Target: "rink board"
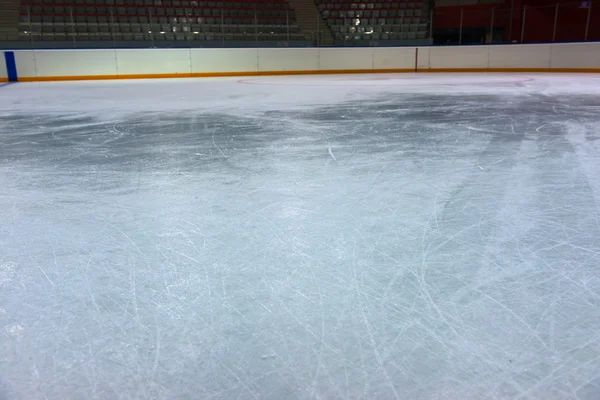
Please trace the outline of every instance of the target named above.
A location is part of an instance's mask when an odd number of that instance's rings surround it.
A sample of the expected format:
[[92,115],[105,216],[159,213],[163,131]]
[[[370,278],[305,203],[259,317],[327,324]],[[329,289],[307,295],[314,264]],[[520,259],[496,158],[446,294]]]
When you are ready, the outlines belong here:
[[[69,50],[22,50],[14,51],[19,81],[40,81],[163,78],[274,75],[401,72],[600,72],[600,43],[570,43],[562,44],[425,47],[369,48],[295,48],[273,49],[121,49]],[[6,65],[0,67],[0,81],[7,81]]]
[[8,82],[8,75],[7,66],[5,60],[5,52],[2,52],[2,54],[0,54],[0,83]]

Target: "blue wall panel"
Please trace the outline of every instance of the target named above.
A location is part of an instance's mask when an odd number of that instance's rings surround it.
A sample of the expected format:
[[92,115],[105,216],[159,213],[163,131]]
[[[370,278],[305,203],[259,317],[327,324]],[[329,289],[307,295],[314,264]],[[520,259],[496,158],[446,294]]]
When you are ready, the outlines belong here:
[[15,59],[14,52],[6,51],[4,53],[9,82],[15,82],[19,79],[18,78]]

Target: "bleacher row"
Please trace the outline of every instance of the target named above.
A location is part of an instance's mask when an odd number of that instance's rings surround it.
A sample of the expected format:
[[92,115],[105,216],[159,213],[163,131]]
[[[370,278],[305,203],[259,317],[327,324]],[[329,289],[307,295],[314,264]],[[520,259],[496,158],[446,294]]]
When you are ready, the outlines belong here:
[[376,18],[383,17],[381,18],[393,17],[422,17],[423,13],[422,9],[393,9],[391,10],[342,10],[338,11],[332,10],[330,13],[327,9],[322,13],[323,17],[335,19],[336,18]]
[[426,30],[419,30],[419,24],[412,24],[410,25],[399,25],[373,26],[349,27],[342,25],[333,27],[334,36],[338,39],[367,40],[405,40],[424,39],[428,36]]
[[211,17],[251,17],[256,16],[291,17],[295,16],[294,10],[287,8],[272,8],[268,9],[260,8],[242,8],[222,7],[218,8],[214,7],[198,8],[181,6],[97,6],[90,4],[70,4],[58,5],[53,7],[27,3],[22,3],[21,8],[21,14],[63,14],[67,13],[82,14],[116,14],[126,16],[130,15],[133,16],[150,16],[181,15]]
[[141,15],[105,14],[80,14],[70,13],[52,14],[36,13],[32,14],[26,13],[21,13],[20,20],[23,23],[27,22],[49,24],[62,24],[67,22],[76,23],[138,23],[142,24],[153,23],[159,23],[163,24],[181,21],[192,23],[213,25],[280,25],[284,26],[295,23],[295,18],[286,18],[258,15],[255,17],[233,16],[221,17],[198,17],[194,15],[184,14],[175,14],[156,16]]
[[188,6],[202,8],[230,8],[239,9],[246,8],[269,9],[281,7],[289,8],[289,4],[284,0],[270,0],[266,2],[259,0],[228,0],[208,1],[186,0],[29,0],[23,3],[53,7],[67,4],[84,5],[111,6],[121,6],[144,7],[160,6],[173,7]]
[[72,23],[68,22],[40,23],[21,21],[20,26],[20,39],[25,40],[72,40],[74,35],[78,40],[198,40],[267,40],[272,41],[303,40],[304,36],[298,32],[298,25],[265,25],[261,24],[253,25],[229,25],[201,24],[172,22],[164,24],[156,23],[130,23],[88,22]]
[[37,31],[38,27],[33,27],[33,31],[24,30],[20,35],[21,40],[35,40],[68,41],[72,40],[89,41],[99,40],[104,41],[118,40],[137,41],[190,41],[203,40],[210,41],[214,40],[218,41],[223,40],[265,41],[266,40],[275,41],[302,40],[304,36],[295,33],[267,32],[263,29],[254,33],[252,29],[238,28],[246,32],[238,33],[232,32],[233,28],[223,29],[222,33],[216,28],[209,32],[193,31],[194,27],[182,27],[183,31],[170,32],[161,27],[152,31],[144,31],[148,28],[130,29],[120,26],[81,27],[66,27],[42,27],[42,31]]
[[[208,1],[186,0],[27,0],[21,3],[20,26],[21,38],[25,40],[37,39],[44,40],[128,40],[253,40],[304,40],[305,36],[298,27],[294,11],[285,0],[230,0]],[[365,0],[360,2],[344,0],[316,0],[317,7],[335,39],[342,40],[413,40],[428,38],[428,14],[424,0]]]
[[357,26],[374,26],[397,25],[408,25],[410,26],[417,25],[417,30],[427,29],[427,23],[422,21],[423,19],[416,17],[400,17],[398,18],[362,18],[344,19],[340,18],[327,20],[329,24],[335,32],[335,26],[341,25],[342,26],[348,26],[352,27]]
[[361,1],[351,0],[317,0],[317,5],[324,19],[330,28],[335,39],[340,40],[407,40],[426,39],[429,35],[428,21],[429,17],[425,2],[421,0],[366,0]]
[[20,37],[24,40],[38,39],[45,40],[70,40],[74,38],[81,40],[149,40],[153,41],[172,40],[304,40],[303,35],[299,33],[294,11],[285,1],[271,0],[265,3],[258,0],[250,1],[220,1],[216,2],[177,0],[51,0],[30,0],[22,3],[20,18]]
[[405,9],[420,9],[424,8],[424,3],[406,2],[397,2],[395,3],[319,3],[318,8],[323,12],[338,10],[343,11],[347,10],[352,11],[368,10],[379,11],[400,10]]

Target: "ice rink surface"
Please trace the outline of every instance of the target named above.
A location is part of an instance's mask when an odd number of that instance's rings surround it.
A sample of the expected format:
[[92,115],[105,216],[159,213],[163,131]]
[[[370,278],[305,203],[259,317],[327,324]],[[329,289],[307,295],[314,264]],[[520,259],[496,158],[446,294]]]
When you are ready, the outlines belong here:
[[0,400],[127,399],[587,399],[600,399],[600,75],[407,74],[14,84],[0,87]]

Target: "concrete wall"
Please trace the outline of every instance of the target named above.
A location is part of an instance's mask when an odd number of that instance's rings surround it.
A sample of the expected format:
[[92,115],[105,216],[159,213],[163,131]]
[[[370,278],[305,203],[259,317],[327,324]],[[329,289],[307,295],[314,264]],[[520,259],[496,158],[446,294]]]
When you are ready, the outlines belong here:
[[0,82],[6,82],[8,79],[7,71],[6,66],[5,60],[4,53],[3,51],[0,51]]
[[[600,72],[600,43],[571,43],[563,44],[477,46],[369,48],[295,48],[225,49],[140,49],[56,50],[15,50],[15,56],[20,81],[41,80],[173,77],[314,73],[368,72],[414,72],[416,67],[418,71],[567,71]],[[4,66],[0,68],[0,78],[7,75]]]

